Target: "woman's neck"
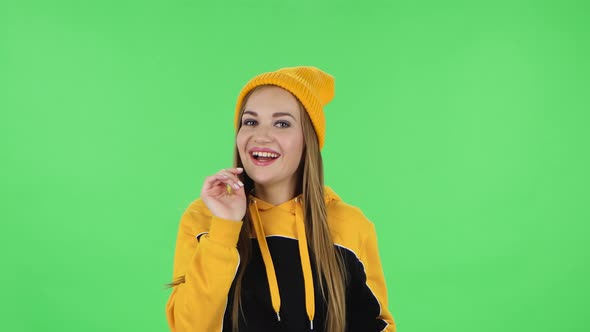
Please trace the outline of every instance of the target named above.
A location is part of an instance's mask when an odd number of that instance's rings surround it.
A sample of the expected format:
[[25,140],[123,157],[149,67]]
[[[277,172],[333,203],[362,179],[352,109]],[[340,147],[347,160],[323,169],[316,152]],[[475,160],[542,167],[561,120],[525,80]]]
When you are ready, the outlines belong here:
[[284,185],[286,184],[268,185],[264,186],[264,185],[255,184],[254,195],[264,201],[276,206],[281,204],[290,200],[296,196],[296,191],[294,185]]

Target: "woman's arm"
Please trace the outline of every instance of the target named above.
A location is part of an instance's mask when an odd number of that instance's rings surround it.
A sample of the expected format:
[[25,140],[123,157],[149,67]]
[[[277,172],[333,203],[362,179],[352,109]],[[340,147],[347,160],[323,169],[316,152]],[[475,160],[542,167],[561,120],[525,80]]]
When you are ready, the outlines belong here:
[[350,272],[351,279],[350,281],[347,299],[347,318],[348,330],[352,332],[376,332],[381,331],[392,332],[396,332],[396,326],[389,308],[386,285],[378,250],[377,240],[374,225],[369,222],[369,227],[366,229],[358,257],[351,263]]
[[180,282],[173,289],[166,306],[166,313],[169,326],[172,332],[205,331],[221,331],[229,291],[239,265],[239,255],[236,248],[242,222],[232,221],[201,213],[195,210],[187,209],[181,220],[176,245],[173,277]]
[[376,231],[373,223],[370,223],[370,225],[365,242],[364,251],[361,252],[361,261],[365,264],[366,278],[366,282],[368,286],[374,294],[381,306],[381,314],[375,319],[384,321],[388,324],[383,331],[392,332],[396,332],[396,326],[389,308],[387,289],[381,262],[378,248]]

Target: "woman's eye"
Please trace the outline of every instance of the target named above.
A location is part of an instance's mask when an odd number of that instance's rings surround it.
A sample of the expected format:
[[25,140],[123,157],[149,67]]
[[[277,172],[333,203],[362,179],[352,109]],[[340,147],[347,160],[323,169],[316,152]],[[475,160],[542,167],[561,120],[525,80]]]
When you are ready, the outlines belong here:
[[282,128],[286,128],[290,127],[290,123],[286,121],[277,121],[275,125],[278,127]]
[[248,119],[243,121],[243,125],[248,126],[252,126],[256,124],[256,121],[254,120]]

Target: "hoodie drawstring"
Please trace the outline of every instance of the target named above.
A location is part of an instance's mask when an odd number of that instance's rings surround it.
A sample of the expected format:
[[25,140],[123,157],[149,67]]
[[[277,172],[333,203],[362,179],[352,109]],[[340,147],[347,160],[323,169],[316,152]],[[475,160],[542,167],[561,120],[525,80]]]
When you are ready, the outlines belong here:
[[256,200],[253,200],[253,204],[250,205],[250,214],[253,218],[253,224],[260,248],[267,275],[271,297],[272,306],[276,313],[278,321],[280,321],[280,312],[281,300],[273,262],[270,253],[264,232],[261,220],[256,203]]
[[[315,313],[315,301],[313,279],[309,254],[305,229],[304,217],[301,205],[301,201],[298,196],[295,200],[295,217],[299,250],[304,280],[306,312],[310,321],[310,329],[313,330],[313,321]],[[261,219],[255,199],[251,199],[250,214],[252,216],[254,229],[258,240],[268,280],[271,297],[272,306],[276,313],[278,321],[280,321],[280,310],[281,302],[279,289],[274,266],[264,231]]]
[[296,204],[295,211],[295,215],[299,248],[304,280],[306,312],[310,321],[310,329],[313,330],[313,321],[315,313],[315,306],[314,289],[312,273],[305,228],[304,217],[299,196],[295,200]]

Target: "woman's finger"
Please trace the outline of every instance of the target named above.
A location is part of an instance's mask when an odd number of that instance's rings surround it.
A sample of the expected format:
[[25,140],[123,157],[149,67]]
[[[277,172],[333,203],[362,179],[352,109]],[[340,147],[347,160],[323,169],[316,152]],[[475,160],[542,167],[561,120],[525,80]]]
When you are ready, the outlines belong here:
[[238,190],[245,185],[237,178],[237,174],[241,173],[244,170],[241,168],[227,168],[229,169],[224,169],[217,173],[206,178],[203,186],[203,190],[210,190],[216,187],[221,185],[226,186],[228,185],[232,187],[232,189]]
[[221,174],[216,176],[216,179],[223,183],[232,187],[236,189],[241,189],[239,188],[243,187],[243,183],[236,178],[238,177],[233,176],[229,176],[226,174]]
[[[218,174],[220,177],[230,179],[235,183],[236,183],[240,186],[244,186],[244,185],[237,176],[237,175],[225,170],[223,170],[218,173]],[[233,183],[232,184],[233,186]]]
[[236,175],[241,173],[243,172],[243,168],[236,167],[234,168],[226,168],[221,170],[221,172],[228,172]]
[[226,178],[216,178],[212,181],[208,182],[208,185],[202,189],[201,195],[208,195],[206,196],[212,195],[216,196],[218,195],[231,194],[238,193],[242,187],[237,184]]
[[213,188],[217,185],[218,185],[217,182],[221,180],[215,175],[213,175],[211,176],[206,177],[203,186],[203,190],[209,190]]
[[216,174],[226,175],[225,176],[233,178],[236,182],[239,182],[238,174],[242,173],[244,169],[240,168],[231,168],[227,169],[223,169]]

